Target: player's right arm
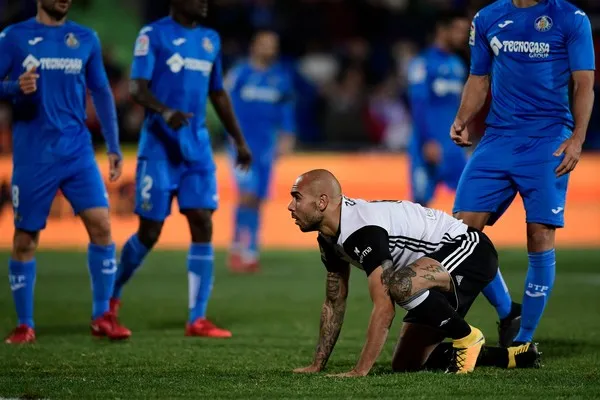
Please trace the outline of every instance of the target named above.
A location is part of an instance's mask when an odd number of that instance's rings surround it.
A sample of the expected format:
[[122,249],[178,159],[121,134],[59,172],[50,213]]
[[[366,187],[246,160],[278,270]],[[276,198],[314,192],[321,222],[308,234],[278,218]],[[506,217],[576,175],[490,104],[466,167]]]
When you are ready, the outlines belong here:
[[146,27],[141,30],[136,41],[133,60],[129,90],[134,101],[146,109],[160,115],[171,128],[176,130],[189,123],[188,119],[192,117],[193,114],[171,109],[159,101],[150,90],[149,85],[153,75],[156,59],[157,45],[156,40],[152,34],[154,28],[150,27]]
[[489,46],[484,32],[484,28],[482,18],[478,13],[472,21],[469,42],[471,49],[471,61],[470,74],[463,91],[460,107],[450,131],[451,138],[458,146],[470,146],[472,143],[469,138],[469,134],[467,126],[475,117],[483,107],[486,101],[490,85],[490,73],[493,59],[492,52]]
[[344,318],[348,293],[350,268],[349,264],[340,259],[331,251],[327,247],[320,243],[321,253],[321,258],[327,269],[326,297],[322,307],[320,320],[319,339],[312,364],[306,367],[294,369],[294,373],[313,373],[318,372],[324,369],[336,343],[340,333]]
[[13,64],[14,35],[12,35],[9,27],[0,34],[0,62],[0,99],[9,99],[21,94],[30,94],[37,91],[37,80],[39,76],[36,71],[35,67],[23,73],[17,81],[8,80],[4,80],[11,68]]

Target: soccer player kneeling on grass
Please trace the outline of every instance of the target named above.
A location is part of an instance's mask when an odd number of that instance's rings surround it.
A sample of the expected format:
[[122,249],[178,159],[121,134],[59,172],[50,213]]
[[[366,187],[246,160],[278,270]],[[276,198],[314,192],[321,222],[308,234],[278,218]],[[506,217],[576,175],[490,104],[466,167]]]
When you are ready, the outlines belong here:
[[[339,182],[328,170],[314,170],[301,175],[294,184],[291,191],[292,199],[288,208],[302,232],[319,231],[318,240],[322,260],[328,272],[326,298],[321,315],[320,337],[313,363],[308,367],[296,369],[297,373],[320,372],[325,366],[339,335],[344,317],[351,264],[367,272],[370,295],[374,305],[367,332],[367,339],[358,362],[352,371],[335,376],[364,376],[369,372],[381,352],[395,314],[395,303],[408,310],[392,362],[394,371],[429,369],[443,369],[451,373],[472,373],[476,364],[509,368],[538,366],[539,360],[537,349],[529,344],[507,348],[484,348],[485,338],[480,330],[468,324],[464,318],[477,296],[495,276],[498,268],[498,255],[493,245],[485,234],[440,211],[431,209],[406,201],[367,201],[343,196]],[[452,343],[440,343],[446,338],[452,339]]]

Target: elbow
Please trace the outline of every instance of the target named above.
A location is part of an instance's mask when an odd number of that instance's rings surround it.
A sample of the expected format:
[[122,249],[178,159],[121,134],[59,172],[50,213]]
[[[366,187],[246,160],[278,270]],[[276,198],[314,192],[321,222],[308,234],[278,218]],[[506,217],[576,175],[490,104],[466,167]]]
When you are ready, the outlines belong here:
[[133,81],[132,81],[129,86],[129,94],[133,101],[139,104],[142,98],[142,91],[140,86],[137,82]]

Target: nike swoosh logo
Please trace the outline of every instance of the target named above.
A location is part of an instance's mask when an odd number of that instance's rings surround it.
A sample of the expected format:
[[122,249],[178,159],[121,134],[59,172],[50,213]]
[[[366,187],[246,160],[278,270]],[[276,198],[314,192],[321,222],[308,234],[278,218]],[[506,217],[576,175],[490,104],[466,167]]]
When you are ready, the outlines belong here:
[[43,38],[41,37],[37,37],[33,39],[28,41],[29,45],[33,46],[37,44],[42,41],[43,41]]
[[546,296],[546,293],[537,292],[533,292],[533,293],[527,290],[525,293],[529,296],[533,298],[541,297]]
[[11,291],[16,291],[25,287],[26,285],[22,283],[18,284],[16,284],[9,286],[11,287]]
[[507,20],[503,23],[498,24],[498,25],[500,28],[504,28],[509,25],[514,23],[515,22],[511,20]]

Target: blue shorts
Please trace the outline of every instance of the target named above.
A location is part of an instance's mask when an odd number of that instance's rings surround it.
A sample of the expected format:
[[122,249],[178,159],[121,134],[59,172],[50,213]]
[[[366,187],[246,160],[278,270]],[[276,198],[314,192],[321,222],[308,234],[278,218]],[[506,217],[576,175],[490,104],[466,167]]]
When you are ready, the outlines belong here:
[[538,137],[504,136],[486,134],[477,147],[460,180],[456,196],[453,212],[466,211],[492,213],[487,225],[493,225],[509,206],[518,192],[523,199],[527,223],[538,223],[560,227],[564,227],[564,211],[569,174],[557,178],[555,170],[565,156],[557,157],[553,154],[565,139],[561,137]]
[[245,171],[235,167],[233,160],[232,161],[232,166],[239,193],[242,194],[248,194],[256,196],[259,200],[264,200],[268,197],[272,171],[273,162],[253,162],[249,170]]
[[62,161],[54,164],[16,165],[13,170],[12,183],[12,197],[15,222],[15,228],[26,231],[36,232],[45,228],[48,216],[54,199],[59,189],[68,200],[76,215],[88,209],[100,207],[108,208],[108,197],[104,183],[94,158],[88,157]]
[[214,169],[208,170],[196,165],[183,162],[178,164],[174,164],[166,160],[151,160],[139,157],[136,170],[136,200],[135,213],[144,218],[155,221],[164,221],[170,214],[173,197],[176,196],[180,210],[201,209],[216,210],[218,206],[218,197],[216,176]]
[[410,175],[412,201],[425,205],[431,201],[435,193],[437,186],[442,183],[452,190],[456,190],[463,170],[467,162],[466,155],[462,154],[458,155],[454,154],[450,157],[444,158],[440,164],[435,166],[429,164],[425,162],[420,151],[410,150]]

